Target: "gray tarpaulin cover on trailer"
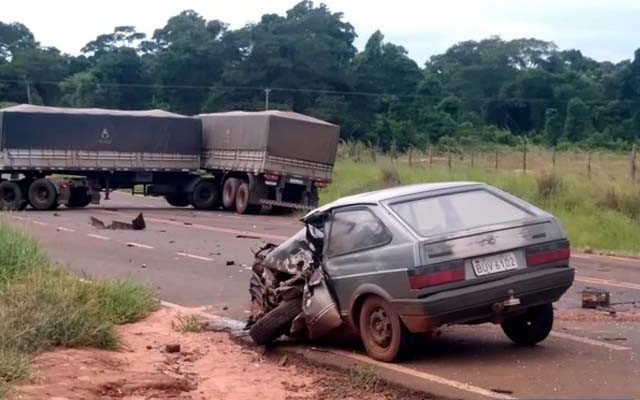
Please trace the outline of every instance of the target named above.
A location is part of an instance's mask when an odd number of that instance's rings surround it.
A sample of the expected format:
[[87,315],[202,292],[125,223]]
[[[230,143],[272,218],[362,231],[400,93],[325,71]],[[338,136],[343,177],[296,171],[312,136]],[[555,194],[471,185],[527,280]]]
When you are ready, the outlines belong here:
[[253,150],[266,151],[269,156],[279,157],[302,160],[332,165],[334,163],[340,128],[336,125],[314,118],[292,112],[274,111],[248,112],[238,111],[197,115],[203,123],[204,150]]
[[83,109],[48,107],[29,105],[19,105],[0,109],[0,148],[13,149],[37,149],[70,150],[191,154],[201,154],[202,126],[198,119],[160,110],[138,111],[129,111],[98,109]]

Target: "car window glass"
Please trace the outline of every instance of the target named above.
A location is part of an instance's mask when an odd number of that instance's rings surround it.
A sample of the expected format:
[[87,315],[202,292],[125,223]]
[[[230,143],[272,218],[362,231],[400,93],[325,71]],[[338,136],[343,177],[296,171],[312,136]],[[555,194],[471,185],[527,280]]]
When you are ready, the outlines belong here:
[[512,204],[485,190],[470,191],[426,198],[395,204],[391,206],[398,215],[419,234],[426,237],[443,233],[523,219],[531,216],[526,211]]
[[337,255],[368,248],[387,243],[390,239],[390,235],[383,225],[379,221],[369,210],[363,209],[354,210],[338,211],[333,215],[329,241],[328,256]]

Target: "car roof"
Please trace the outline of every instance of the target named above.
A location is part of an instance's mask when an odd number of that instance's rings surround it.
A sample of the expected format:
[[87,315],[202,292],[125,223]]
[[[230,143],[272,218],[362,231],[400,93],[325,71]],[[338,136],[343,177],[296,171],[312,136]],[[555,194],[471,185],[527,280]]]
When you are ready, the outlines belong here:
[[304,221],[314,215],[334,208],[348,206],[364,204],[377,204],[382,201],[416,194],[449,189],[465,187],[488,187],[489,185],[477,182],[469,182],[456,181],[452,182],[444,182],[417,184],[401,186],[385,189],[362,193],[341,198],[316,209],[312,211],[303,218]]

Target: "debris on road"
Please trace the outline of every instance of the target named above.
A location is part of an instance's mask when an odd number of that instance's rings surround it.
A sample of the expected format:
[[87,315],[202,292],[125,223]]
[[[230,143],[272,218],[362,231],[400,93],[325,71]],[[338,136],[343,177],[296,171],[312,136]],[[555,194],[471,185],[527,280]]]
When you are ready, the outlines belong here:
[[286,354],[282,356],[278,363],[278,366],[281,367],[281,368],[286,366],[288,362],[288,357]]
[[173,344],[169,344],[165,345],[165,351],[168,353],[177,353],[181,351],[181,345],[179,344],[171,343]]
[[587,287],[582,292],[582,308],[595,309],[601,307],[610,307],[610,293],[607,291],[599,288]]
[[511,390],[505,389],[493,388],[495,389],[491,389],[491,391],[496,393],[501,394],[512,395],[514,392]]
[[143,263],[141,266],[141,268],[147,268],[147,265]]
[[258,239],[262,238],[258,235],[244,234],[239,234],[235,236],[236,238],[247,239]]
[[142,213],[141,213],[129,223],[114,220],[111,224],[107,225],[101,220],[93,216],[90,216],[91,225],[99,229],[106,229],[133,230],[143,230],[147,227]]
[[235,261],[231,260],[227,260],[229,261],[226,261],[226,265],[229,266],[235,265]]

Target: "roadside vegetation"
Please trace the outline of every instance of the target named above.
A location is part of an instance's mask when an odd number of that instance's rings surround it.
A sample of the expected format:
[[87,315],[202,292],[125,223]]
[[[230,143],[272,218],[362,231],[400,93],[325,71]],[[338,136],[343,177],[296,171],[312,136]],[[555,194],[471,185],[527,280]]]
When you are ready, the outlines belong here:
[[89,280],[81,279],[55,266],[40,249],[36,242],[23,233],[15,230],[0,220],[0,398],[7,393],[11,384],[29,376],[29,358],[37,352],[55,347],[89,346],[106,349],[112,349],[118,347],[118,337],[114,328],[115,324],[129,323],[143,318],[157,306],[157,302],[149,289],[124,281]]
[[[413,153],[411,166],[406,153],[395,157],[367,150],[362,152],[359,157],[354,156],[353,149],[342,146],[339,158],[335,165],[333,183],[321,192],[321,203],[325,203],[346,195],[404,184],[444,181],[476,181],[491,184],[528,201],[560,218],[574,247],[580,250],[628,255],[640,255],[640,183],[631,183],[629,176],[629,157],[625,154],[604,153],[593,156],[593,162],[588,171],[585,163],[578,160],[574,153],[558,153],[555,169],[551,161],[551,153],[546,150],[536,150],[528,154],[534,161],[526,172],[517,168],[522,155],[512,150],[501,155],[501,166],[496,170],[492,159],[495,153],[475,153],[472,167],[469,154],[455,154],[450,169],[446,153],[433,153],[431,165],[426,155]],[[541,159],[549,159],[546,164]]]

